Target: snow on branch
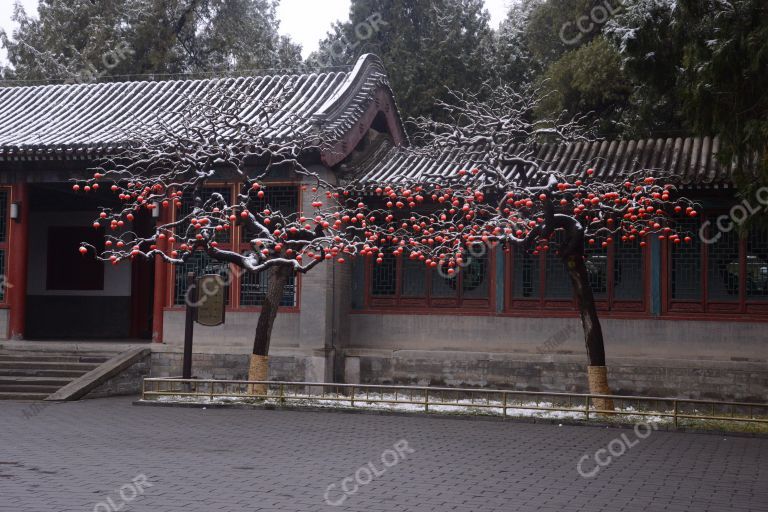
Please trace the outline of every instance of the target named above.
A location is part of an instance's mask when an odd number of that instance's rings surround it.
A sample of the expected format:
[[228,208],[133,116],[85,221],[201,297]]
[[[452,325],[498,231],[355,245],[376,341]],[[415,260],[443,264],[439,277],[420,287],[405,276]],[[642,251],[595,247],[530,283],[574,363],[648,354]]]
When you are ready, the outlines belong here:
[[[104,252],[84,242],[79,250],[84,254],[93,252],[99,259],[116,263],[137,257],[152,258],[158,257],[171,264],[183,264],[196,251],[202,251],[214,260],[233,264],[250,272],[258,272],[276,266],[289,266],[296,272],[306,272],[324,259],[341,258],[344,253],[354,254],[355,247],[340,243],[338,193],[310,167],[333,142],[318,130],[307,130],[307,120],[291,112],[284,104],[289,93],[253,105],[254,90],[212,90],[205,95],[183,99],[184,107],[176,112],[164,112],[154,124],[143,126],[125,134],[125,144],[98,163],[91,179],[73,185],[74,190],[86,193],[105,185],[110,188],[121,206],[103,208],[93,225],[107,230]],[[284,211],[269,203],[270,179],[286,177],[299,181],[303,191],[312,198],[312,212],[306,216],[300,211]],[[138,214],[156,211],[159,222],[146,234],[139,234],[133,226]],[[244,253],[221,247],[231,241],[233,230],[241,229],[250,250]],[[223,182],[235,184],[237,191],[233,198],[216,191],[211,186]],[[244,121],[245,109],[249,122]]]
[[452,93],[452,103],[441,103],[440,119],[417,119],[417,146],[406,150],[412,157],[401,161],[423,170],[413,177],[412,167],[402,174],[379,184],[360,180],[349,184],[345,220],[360,216],[362,221],[353,232],[366,240],[360,252],[382,262],[386,252],[424,262],[427,266],[444,268],[449,276],[463,266],[474,246],[520,246],[537,254],[554,250],[562,259],[585,256],[585,246],[610,247],[613,243],[644,247],[652,235],[675,245],[690,243],[693,238],[676,230],[678,220],[698,216],[697,205],[679,194],[674,177],[642,170],[623,173],[620,178],[601,179],[585,164],[573,162],[566,168],[556,168],[539,158],[541,143],[568,144],[592,141],[590,125],[584,126],[585,118],[538,120],[534,115],[537,104],[535,91],[517,92],[506,86],[472,93]]

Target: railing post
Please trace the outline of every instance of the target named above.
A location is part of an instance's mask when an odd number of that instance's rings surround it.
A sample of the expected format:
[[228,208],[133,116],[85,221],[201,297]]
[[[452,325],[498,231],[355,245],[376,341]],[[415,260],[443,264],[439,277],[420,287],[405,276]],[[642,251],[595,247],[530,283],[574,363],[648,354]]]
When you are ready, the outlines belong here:
[[506,418],[507,412],[507,393],[505,392],[502,393],[503,401],[503,407],[502,405],[503,411],[503,418]]
[[425,389],[425,397],[424,399],[425,413],[428,413],[429,411],[429,390],[427,389]]
[[678,401],[674,399],[673,404],[673,414],[674,426],[676,430],[678,427]]
[[213,401],[215,381],[211,380],[210,382],[209,380],[210,388],[210,401]]
[[586,403],[585,410],[586,420],[589,420],[590,402],[590,397],[588,394],[586,397]]
[[282,384],[279,384],[279,401],[281,405],[285,403],[284,390],[284,384],[280,383]]
[[352,385],[351,390],[350,407],[354,407],[355,395],[355,386],[353,386]]

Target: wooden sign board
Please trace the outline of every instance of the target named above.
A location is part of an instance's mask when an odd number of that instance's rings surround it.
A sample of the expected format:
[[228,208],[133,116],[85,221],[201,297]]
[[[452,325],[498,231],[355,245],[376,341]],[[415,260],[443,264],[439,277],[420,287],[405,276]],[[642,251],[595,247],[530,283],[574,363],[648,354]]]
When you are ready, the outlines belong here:
[[207,326],[217,326],[223,324],[225,320],[225,299],[227,290],[223,276],[216,274],[210,274],[199,277],[197,281],[197,297],[196,320],[199,324]]

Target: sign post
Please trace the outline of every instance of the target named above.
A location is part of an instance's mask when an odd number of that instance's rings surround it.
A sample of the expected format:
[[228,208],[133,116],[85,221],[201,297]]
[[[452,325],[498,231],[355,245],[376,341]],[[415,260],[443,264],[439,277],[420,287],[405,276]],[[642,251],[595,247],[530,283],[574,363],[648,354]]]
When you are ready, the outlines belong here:
[[192,355],[193,335],[197,295],[197,290],[195,284],[195,273],[190,271],[187,275],[187,291],[185,295],[186,303],[185,333],[184,342],[183,365],[182,379],[191,379]]
[[201,325],[214,327],[223,324],[225,320],[225,307],[226,287],[224,279],[221,275],[215,274],[208,274],[200,277],[197,281],[197,294],[196,321]]
[[195,273],[191,272],[187,274],[186,310],[183,367],[182,379],[191,379],[192,371],[192,355],[194,324],[196,322],[205,326],[215,326],[222,325],[225,320],[225,308],[226,286],[224,278],[217,274],[209,274],[196,278]]

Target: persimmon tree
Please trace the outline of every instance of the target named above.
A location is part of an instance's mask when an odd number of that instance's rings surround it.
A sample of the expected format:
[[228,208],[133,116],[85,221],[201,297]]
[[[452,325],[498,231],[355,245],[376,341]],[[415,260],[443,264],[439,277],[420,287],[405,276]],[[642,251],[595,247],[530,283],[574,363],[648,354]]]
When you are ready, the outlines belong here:
[[[119,208],[102,207],[93,228],[107,228],[103,252],[86,243],[81,244],[80,252],[116,264],[136,258],[161,259],[169,265],[182,265],[198,251],[243,273],[268,273],[268,284],[256,327],[248,375],[250,380],[267,381],[271,334],[285,286],[291,276],[308,272],[324,260],[335,259],[343,263],[345,253],[355,254],[355,248],[343,246],[337,232],[341,227],[337,203],[330,184],[308,168],[329,145],[329,138],[317,129],[306,130],[307,120],[287,114],[280,99],[253,104],[248,92],[216,91],[200,97],[189,98],[187,106],[171,120],[163,120],[127,134],[123,147],[112,152],[93,168],[93,178],[73,184],[74,191],[86,193],[102,186],[110,188],[120,201]],[[268,203],[270,180],[276,176],[294,178],[311,197],[313,211],[306,216],[302,212],[282,211]],[[131,226],[138,211],[159,209],[164,212],[148,236],[140,236]],[[243,253],[221,247],[240,228],[251,249]],[[239,192],[232,199],[218,192],[206,192],[206,187],[221,182],[235,184]],[[258,110],[245,121],[242,115],[245,108]],[[193,203],[185,208],[184,201]],[[279,125],[272,120],[279,117]]]
[[[361,178],[346,189],[350,197],[343,219],[362,218],[364,224],[344,234],[355,233],[351,242],[363,254],[382,262],[382,252],[391,251],[397,256],[420,260],[450,278],[467,266],[478,246],[492,248],[501,245],[506,251],[517,246],[536,255],[550,250],[561,260],[568,275],[582,323],[588,362],[589,388],[592,394],[610,394],[607,378],[604,338],[588,274],[586,247],[633,243],[645,247],[652,236],[676,244],[691,243],[691,236],[675,231],[675,219],[697,216],[696,204],[679,195],[672,178],[663,179],[644,170],[631,170],[620,177],[600,178],[584,163],[576,161],[564,168],[555,168],[538,156],[543,142],[567,144],[591,140],[589,129],[583,128],[584,119],[533,120],[539,95],[516,91],[504,86],[475,93],[452,93],[454,102],[440,104],[443,120],[418,119],[417,146],[408,150],[424,168],[443,169],[439,172],[424,172],[415,177],[396,176],[383,184]],[[595,403],[600,410],[614,407],[607,399]],[[381,196],[376,208],[370,197]]]

